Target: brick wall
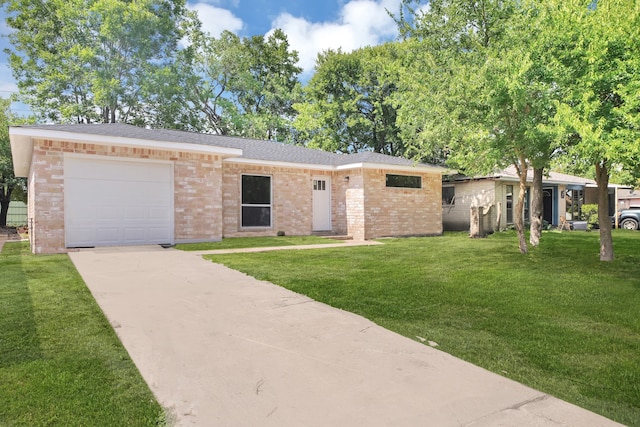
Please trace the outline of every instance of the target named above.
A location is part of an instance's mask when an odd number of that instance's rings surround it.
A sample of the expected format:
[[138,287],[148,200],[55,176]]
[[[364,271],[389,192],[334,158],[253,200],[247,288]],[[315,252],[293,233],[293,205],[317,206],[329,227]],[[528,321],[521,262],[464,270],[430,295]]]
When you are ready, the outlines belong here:
[[37,253],[56,253],[65,252],[64,221],[64,153],[72,153],[115,157],[174,161],[174,225],[176,241],[213,241],[222,239],[222,213],[221,192],[222,166],[220,157],[214,155],[128,147],[122,147],[61,141],[35,140],[29,183],[29,214],[32,225],[31,234],[32,252]]
[[[376,169],[364,169],[363,173],[364,191],[364,215],[365,239],[388,236],[427,235],[438,235],[442,233],[442,209],[441,204],[442,190],[441,175],[437,173],[426,173],[418,174],[399,171]],[[418,175],[422,177],[422,188],[400,188],[386,187],[386,173],[402,175]]]
[[[279,231],[283,231],[287,235],[310,235],[312,231],[312,177],[323,174],[306,169],[255,166],[229,162],[224,164],[222,192],[223,208],[223,237],[232,237],[275,236]],[[272,196],[271,227],[245,228],[241,227],[241,178],[242,174],[271,176]]]
[[346,189],[346,212],[347,234],[355,240],[363,240],[366,238],[365,225],[365,194],[362,170],[351,171],[348,185]]
[[31,246],[33,253],[58,253],[65,252],[64,235],[64,187],[63,152],[61,147],[53,147],[50,141],[37,141],[34,146],[30,175],[29,190],[29,208],[30,220],[32,227]]

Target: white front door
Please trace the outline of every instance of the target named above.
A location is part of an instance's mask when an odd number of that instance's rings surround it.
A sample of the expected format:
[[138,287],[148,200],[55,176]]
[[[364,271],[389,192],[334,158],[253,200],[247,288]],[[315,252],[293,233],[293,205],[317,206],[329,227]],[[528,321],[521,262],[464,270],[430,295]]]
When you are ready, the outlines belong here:
[[331,184],[330,177],[326,176],[313,177],[313,231],[330,231],[332,227],[331,226]]

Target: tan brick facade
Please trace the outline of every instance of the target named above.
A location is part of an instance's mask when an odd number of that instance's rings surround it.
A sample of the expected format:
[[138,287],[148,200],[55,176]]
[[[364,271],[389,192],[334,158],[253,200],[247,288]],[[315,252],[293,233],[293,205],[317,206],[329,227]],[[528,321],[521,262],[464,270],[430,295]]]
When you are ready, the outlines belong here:
[[[389,170],[377,169],[364,169],[365,206],[364,207],[365,239],[389,236],[428,235],[438,235],[442,233],[441,198],[442,187],[440,174],[432,173],[424,173],[420,174]],[[400,188],[386,187],[386,177],[388,173],[403,175],[420,175],[422,188]]]
[[[172,162],[174,194],[174,242],[218,241],[224,237],[253,236],[273,236],[281,231],[288,235],[310,235],[313,230],[313,178],[325,175],[331,182],[331,225],[333,233],[349,235],[358,240],[389,236],[442,234],[441,189],[441,177],[439,173],[422,173],[422,188],[388,188],[385,183],[386,173],[411,174],[406,172],[381,169],[356,168],[337,171],[266,165],[260,166],[229,160],[225,161],[218,155],[202,153],[40,139],[35,139],[29,180],[29,212],[32,249],[35,253],[65,253],[64,206],[64,161],[66,153],[85,156],[104,156],[113,158],[144,159]],[[272,185],[271,226],[260,228],[242,228],[241,223],[241,178],[243,174],[270,176]]]
[[174,226],[176,242],[199,241],[213,241],[222,239],[222,202],[221,197],[222,159],[216,155],[128,147],[45,140],[35,140],[29,182],[29,207],[31,244],[33,253],[58,253],[65,252],[64,214],[64,153],[88,155],[173,161],[174,166]]
[[[309,235],[312,231],[312,176],[318,174],[314,171],[305,169],[244,165],[231,162],[224,164],[223,181],[223,198],[224,212],[223,237],[234,237],[275,236],[280,230],[287,235]],[[243,228],[241,224],[241,178],[243,174],[270,176],[272,189],[271,227],[249,228]]]

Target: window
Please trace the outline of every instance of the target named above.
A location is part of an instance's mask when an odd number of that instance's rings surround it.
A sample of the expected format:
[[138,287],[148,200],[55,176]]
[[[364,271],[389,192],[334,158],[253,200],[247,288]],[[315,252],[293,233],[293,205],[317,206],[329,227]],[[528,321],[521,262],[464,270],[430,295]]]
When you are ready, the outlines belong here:
[[271,176],[242,175],[242,204],[241,221],[242,227],[271,227]]
[[524,220],[525,222],[529,222],[531,220],[530,215],[530,200],[531,196],[530,193],[530,188],[527,188],[525,195],[524,206]]
[[455,187],[453,186],[447,186],[442,188],[442,204],[445,205],[454,205],[455,203]]
[[581,190],[567,189],[565,194],[566,208],[566,220],[572,221],[573,220],[580,220],[581,216],[581,208],[584,201],[584,192]]
[[325,191],[326,189],[326,181],[324,180],[313,180],[313,186],[314,190],[321,191]]
[[400,175],[386,174],[386,187],[414,188],[421,188],[421,176],[414,176]]
[[507,185],[506,188],[506,220],[508,224],[512,224],[513,222],[513,185]]

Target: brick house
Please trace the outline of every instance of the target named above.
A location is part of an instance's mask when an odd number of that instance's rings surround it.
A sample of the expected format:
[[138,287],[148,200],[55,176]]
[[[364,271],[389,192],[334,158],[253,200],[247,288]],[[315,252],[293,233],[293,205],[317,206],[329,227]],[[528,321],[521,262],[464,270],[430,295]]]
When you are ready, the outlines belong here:
[[33,253],[61,253],[70,248],[104,246],[218,241],[225,237],[254,236],[274,236],[281,231],[289,235],[308,235],[319,232],[347,235],[355,239],[368,239],[386,236],[437,235],[442,233],[441,185],[444,168],[371,152],[339,154],[274,142],[168,130],[150,130],[124,124],[96,124],[92,125],[46,125],[10,127],[9,132],[16,176],[28,177],[29,198],[28,211],[31,245]]

